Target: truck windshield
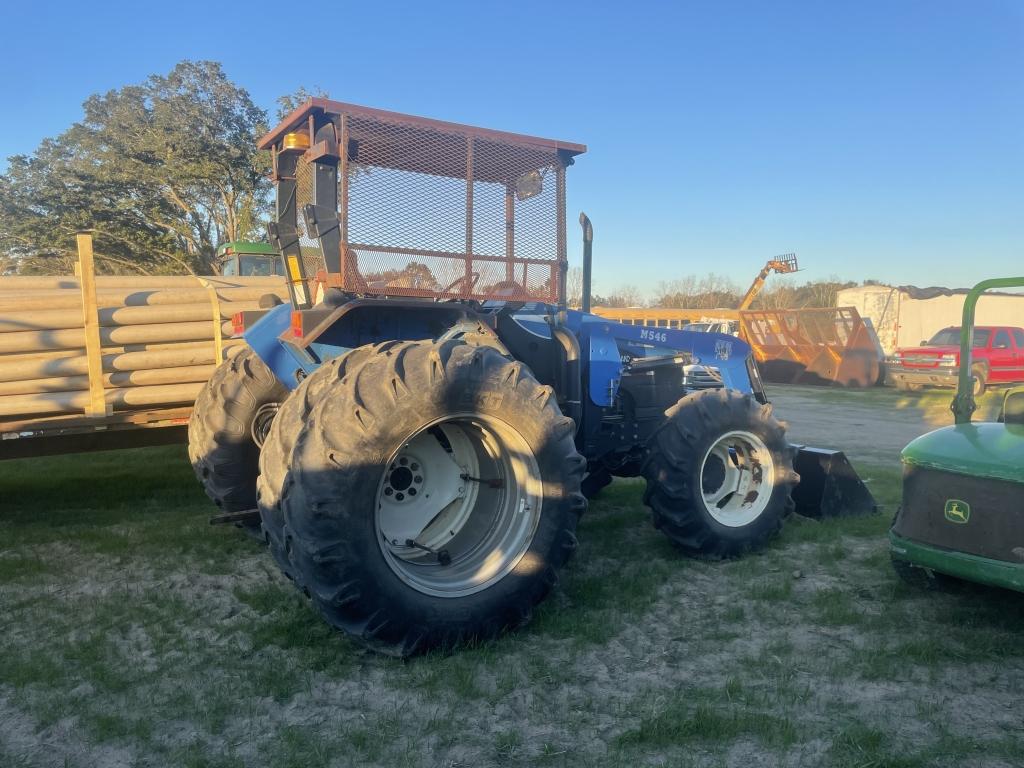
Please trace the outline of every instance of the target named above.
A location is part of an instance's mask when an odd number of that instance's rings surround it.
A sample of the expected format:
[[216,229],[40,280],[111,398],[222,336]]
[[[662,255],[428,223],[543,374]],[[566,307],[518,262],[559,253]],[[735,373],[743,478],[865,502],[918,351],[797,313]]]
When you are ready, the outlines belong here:
[[241,276],[260,276],[283,275],[282,266],[278,258],[270,256],[246,256],[244,255],[240,257],[240,272]]
[[[960,328],[947,328],[937,333],[928,343],[929,346],[958,346],[960,343]],[[988,329],[975,329],[972,341],[972,348],[984,348],[988,346],[991,333]]]

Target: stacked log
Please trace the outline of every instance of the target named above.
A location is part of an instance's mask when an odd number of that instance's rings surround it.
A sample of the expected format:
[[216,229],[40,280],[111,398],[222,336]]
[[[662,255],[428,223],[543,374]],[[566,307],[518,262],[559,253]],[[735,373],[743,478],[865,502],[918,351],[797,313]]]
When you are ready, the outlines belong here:
[[[109,411],[118,412],[190,405],[221,360],[237,352],[245,342],[232,338],[231,318],[237,312],[257,309],[260,297],[269,293],[286,300],[287,290],[281,277],[214,278],[97,276],[96,281],[96,313],[99,329],[103,395]],[[89,406],[90,385],[83,296],[78,277],[9,276],[0,278],[0,423],[27,418],[85,414]]]

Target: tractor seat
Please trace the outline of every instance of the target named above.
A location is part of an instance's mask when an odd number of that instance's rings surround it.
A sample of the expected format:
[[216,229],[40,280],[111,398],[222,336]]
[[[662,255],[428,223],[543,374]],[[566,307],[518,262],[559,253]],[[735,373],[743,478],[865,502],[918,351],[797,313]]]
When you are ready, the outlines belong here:
[[529,293],[524,286],[515,281],[504,280],[495,284],[489,294],[498,299],[502,299],[525,300],[530,298]]
[[999,421],[1009,424],[1024,425],[1024,387],[1018,387],[1010,390],[1005,397]]
[[346,248],[345,253],[346,257],[345,261],[346,271],[344,283],[346,289],[357,293],[364,294],[370,289],[359,268],[359,258],[357,253],[351,248]]

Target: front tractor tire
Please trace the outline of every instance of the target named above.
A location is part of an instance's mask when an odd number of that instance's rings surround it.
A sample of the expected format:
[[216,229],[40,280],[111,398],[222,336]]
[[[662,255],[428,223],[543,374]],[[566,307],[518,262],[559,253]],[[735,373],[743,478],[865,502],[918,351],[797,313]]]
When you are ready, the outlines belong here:
[[757,402],[752,396],[729,390],[717,389],[689,394],[666,412],[667,419],[652,438],[643,471],[647,486],[644,499],[652,511],[654,524],[677,546],[690,554],[714,559],[735,556],[760,547],[781,528],[784,519],[795,508],[790,494],[799,479],[792,466],[793,450],[787,443],[783,426],[771,415],[771,407]]
[[[316,395],[297,391],[294,409],[271,432],[263,457],[259,504],[266,531],[279,531],[278,562],[328,623],[375,650],[402,656],[491,638],[525,623],[557,581],[557,574],[576,548],[575,528],[586,502],[579,489],[587,464],[574,447],[575,422],[561,414],[550,388],[539,385],[527,368],[489,348],[448,342],[388,342],[358,349],[309,378]],[[284,471],[269,470],[272,460]]]
[[[197,478],[208,496],[224,512],[241,512],[255,509],[257,505],[257,478],[259,471],[260,444],[266,436],[278,407],[288,396],[288,391],[251,349],[247,348],[220,364],[196,400],[188,427],[189,457]],[[250,534],[259,535],[259,522],[242,525]]]

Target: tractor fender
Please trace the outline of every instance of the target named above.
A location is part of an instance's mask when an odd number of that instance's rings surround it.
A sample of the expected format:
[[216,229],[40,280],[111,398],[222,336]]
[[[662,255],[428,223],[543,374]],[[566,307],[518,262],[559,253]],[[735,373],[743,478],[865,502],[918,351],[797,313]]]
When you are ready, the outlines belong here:
[[244,331],[243,338],[256,355],[273,373],[276,378],[292,391],[297,386],[302,377],[296,374],[301,368],[304,375],[309,372],[295,356],[293,352],[280,338],[290,330],[292,305],[282,304],[271,309]]
[[484,342],[506,353],[490,326],[471,308],[456,302],[427,302],[415,299],[353,299],[335,306],[320,304],[308,310],[295,310],[289,303],[274,307],[244,332],[244,338],[257,355],[289,389],[294,390],[304,377],[311,374],[324,363],[360,346],[385,340],[408,341],[448,338],[455,334],[479,345]]

